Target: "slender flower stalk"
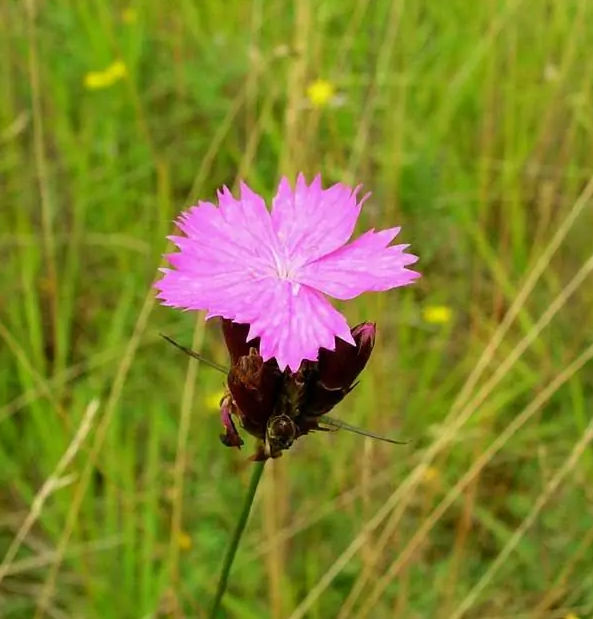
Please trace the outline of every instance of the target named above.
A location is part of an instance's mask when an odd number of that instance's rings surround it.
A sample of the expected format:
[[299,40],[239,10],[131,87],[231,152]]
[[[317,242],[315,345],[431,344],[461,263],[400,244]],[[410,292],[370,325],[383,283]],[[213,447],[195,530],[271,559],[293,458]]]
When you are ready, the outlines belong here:
[[217,589],[210,615],[210,619],[216,619],[219,611],[224,594],[226,590],[230,573],[242,535],[246,526],[256,492],[263,472],[265,461],[260,461],[255,463],[252,470],[252,474],[248,490],[244,502],[243,507],[238,519],[235,530],[226,554],[224,560],[218,583]]

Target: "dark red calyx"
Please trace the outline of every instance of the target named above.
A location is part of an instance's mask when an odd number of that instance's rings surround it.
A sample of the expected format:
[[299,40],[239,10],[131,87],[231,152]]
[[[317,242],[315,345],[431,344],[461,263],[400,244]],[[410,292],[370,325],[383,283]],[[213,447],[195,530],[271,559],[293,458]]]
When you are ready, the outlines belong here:
[[319,380],[324,387],[329,390],[340,389],[348,389],[366,365],[374,348],[376,329],[375,324],[370,322],[363,322],[351,329],[351,333],[356,345],[350,344],[336,337],[336,347],[333,352],[326,349],[320,349],[318,366],[319,374]]
[[226,382],[237,407],[241,422],[246,431],[262,439],[265,435],[267,422],[274,410],[278,396],[282,376],[275,362],[268,362],[264,363],[262,358],[257,352],[255,348],[251,348],[248,354],[240,357],[232,365]]
[[328,412],[338,404],[354,387],[354,382],[367,363],[373,348],[375,339],[375,323],[365,322],[354,327],[351,332],[356,345],[349,344],[340,339],[336,339],[336,347],[334,351],[320,348],[319,361],[312,369],[311,375],[307,380],[305,403],[303,410],[303,417],[316,417]]
[[351,332],[355,345],[350,345],[337,337],[335,350],[320,349],[318,362],[304,361],[297,372],[281,371],[274,359],[264,362],[259,353],[259,337],[247,343],[249,326],[223,319],[222,324],[225,341],[231,357],[231,367],[227,379],[230,394],[222,401],[221,418],[226,432],[221,438],[224,444],[237,447],[243,444],[233,423],[232,415],[236,415],[245,430],[259,439],[253,460],[262,460],[279,457],[299,437],[312,431],[328,429],[318,425],[319,417],[328,412],[353,389],[355,380],[367,364],[374,346],[376,329],[374,323],[364,322],[354,327]]
[[249,330],[249,325],[236,323],[230,320],[222,319],[222,329],[226,345],[230,355],[232,364],[234,364],[240,357],[248,355],[250,348],[254,348],[259,352],[259,338],[256,338],[248,343],[246,340]]

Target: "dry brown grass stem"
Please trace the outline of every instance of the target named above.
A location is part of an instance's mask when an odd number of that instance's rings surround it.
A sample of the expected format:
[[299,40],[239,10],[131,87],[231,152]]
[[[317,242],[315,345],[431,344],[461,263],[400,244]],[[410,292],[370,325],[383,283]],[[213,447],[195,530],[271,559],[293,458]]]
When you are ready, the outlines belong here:
[[[12,335],[2,321],[0,321],[0,337],[6,344],[16,359],[27,372],[35,384],[34,390],[36,394],[41,394],[46,397],[59,414],[63,414],[62,408],[51,389],[52,382],[46,378],[37,371],[28,357],[23,347]],[[0,407],[0,422],[14,412],[14,406],[11,406],[12,402]]]
[[23,542],[35,523],[39,519],[47,499],[54,491],[63,486],[62,482],[64,473],[80,449],[90,430],[95,416],[99,407],[99,401],[95,399],[88,404],[81,422],[71,442],[57,464],[54,470],[41,487],[33,500],[30,510],[8,548],[0,567],[0,584],[10,571],[14,560]]
[[87,490],[97,459],[105,441],[110,423],[117,408],[126,379],[142,336],[146,329],[147,323],[155,302],[152,289],[147,294],[134,328],[116,372],[106,404],[104,413],[98,425],[93,443],[87,460],[74,493],[61,536],[57,544],[55,559],[51,566],[46,578],[45,583],[38,600],[35,617],[38,619],[43,616],[54,592],[57,575],[69,542],[75,527],[84,496]]
[[[181,402],[173,478],[172,510],[169,547],[169,565],[171,582],[177,583],[179,576],[179,541],[182,530],[183,502],[183,483],[185,475],[187,458],[187,443],[190,426],[192,407],[197,380],[198,361],[189,357]],[[199,312],[196,319],[192,344],[192,349],[200,353],[204,338],[204,313]]]
[[[588,362],[593,358],[593,345],[591,345],[548,384],[532,401],[479,456],[468,470],[449,491],[439,504],[425,520],[383,576],[376,582],[375,586],[364,604],[364,608],[370,608],[379,599],[386,587],[412,557],[414,553],[420,546],[428,534],[443,515],[459,497],[464,490],[504,446],[542,407],[558,390]],[[367,612],[363,612],[359,617],[364,617]]]
[[[33,571],[41,569],[53,563],[56,558],[56,552],[53,550],[46,550],[35,555],[11,562],[6,568],[5,577]],[[68,557],[76,557],[96,552],[111,550],[122,544],[121,538],[113,536],[107,538],[96,540],[86,543],[70,545],[67,554]]]
[[[451,619],[459,619],[469,610],[492,579],[516,547],[527,531],[533,524],[546,504],[557,490],[566,477],[572,472],[585,450],[593,440],[593,420],[592,418],[580,439],[574,446],[569,456],[551,479],[537,498],[531,510],[507,542],[504,547],[480,579],[467,595],[452,615]],[[590,352],[589,359],[593,356],[593,345],[587,350]]]
[[393,474],[389,469],[376,474],[370,481],[366,489],[361,483],[353,487],[331,500],[321,505],[312,505],[306,514],[299,516],[297,515],[291,523],[277,532],[276,536],[269,538],[265,536],[261,539],[254,542],[249,550],[243,553],[242,559],[238,559],[237,563],[248,563],[268,553],[275,546],[292,538],[297,534],[311,527],[320,521],[351,505],[362,496],[365,491],[374,491],[388,484],[393,484]]
[[514,299],[510,307],[485,348],[453,404],[451,414],[453,414],[463,406],[474,390],[485,369],[488,367],[509,329],[521,311],[535,286],[549,265],[551,260],[559,248],[574,224],[585,208],[590,202],[593,195],[593,176],[583,190],[566,216],[559,225],[554,235],[528,273],[524,282]]

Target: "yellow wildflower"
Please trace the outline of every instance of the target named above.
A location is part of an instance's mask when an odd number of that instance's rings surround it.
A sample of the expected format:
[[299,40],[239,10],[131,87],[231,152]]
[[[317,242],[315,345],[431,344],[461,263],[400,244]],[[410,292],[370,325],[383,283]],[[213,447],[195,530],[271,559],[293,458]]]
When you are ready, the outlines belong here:
[[95,90],[109,87],[122,78],[127,74],[127,68],[124,62],[120,60],[114,62],[102,71],[93,71],[86,74],[84,78],[84,86],[90,90]]
[[221,390],[218,390],[207,395],[204,399],[204,403],[207,409],[212,410],[216,410],[220,408],[220,402],[225,393]]
[[192,541],[191,537],[188,533],[184,531],[180,531],[178,537],[178,545],[181,550],[189,550],[192,545]]
[[108,67],[106,71],[112,79],[116,80],[124,77],[127,73],[127,68],[124,62],[120,60],[118,60]]
[[565,615],[564,619],[579,619],[579,616],[576,614],[572,612],[570,612],[566,615]]
[[309,100],[312,105],[319,108],[324,107],[335,97],[335,86],[330,82],[323,79],[317,79],[308,85],[306,93]]
[[440,475],[439,471],[436,467],[432,466],[428,466],[424,472],[423,477],[423,481],[426,483],[431,483],[437,480]]
[[121,15],[122,22],[129,24],[134,24],[137,20],[138,14],[136,9],[132,7],[127,7],[122,10]]
[[422,318],[426,323],[433,324],[445,324],[451,321],[452,317],[452,311],[450,307],[443,305],[436,305],[432,306],[427,306],[422,309]]

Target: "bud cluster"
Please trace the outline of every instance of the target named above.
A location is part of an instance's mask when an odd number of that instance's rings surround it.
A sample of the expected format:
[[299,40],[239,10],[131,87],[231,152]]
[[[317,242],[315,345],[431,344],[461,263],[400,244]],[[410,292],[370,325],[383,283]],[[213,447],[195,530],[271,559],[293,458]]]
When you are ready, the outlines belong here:
[[245,324],[238,324],[226,319],[222,321],[224,338],[231,358],[231,367],[227,380],[228,391],[221,403],[221,419],[225,432],[220,438],[226,446],[240,447],[243,443],[232,418],[237,418],[244,429],[259,440],[254,460],[261,460],[279,457],[297,438],[314,430],[322,430],[318,422],[320,417],[328,412],[354,388],[356,379],[367,363],[375,343],[375,323],[363,322],[351,329],[355,346],[336,338],[334,351],[320,348],[318,361],[303,361],[296,373],[287,369],[281,372],[275,358],[264,362],[259,353],[259,338],[247,342],[249,326]]

